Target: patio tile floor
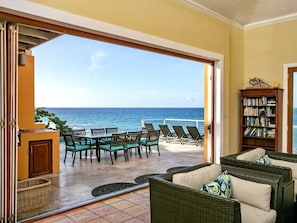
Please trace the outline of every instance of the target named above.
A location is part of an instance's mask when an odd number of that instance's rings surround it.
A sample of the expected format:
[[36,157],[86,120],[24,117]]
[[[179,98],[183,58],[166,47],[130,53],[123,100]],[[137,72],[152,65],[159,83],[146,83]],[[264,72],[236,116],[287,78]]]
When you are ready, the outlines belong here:
[[134,190],[128,190],[122,194],[118,192],[111,194],[95,198],[91,194],[92,189],[100,185],[118,182],[128,182],[135,183],[134,179],[138,176],[146,174],[157,173],[166,173],[167,169],[178,166],[189,166],[198,164],[203,162],[203,147],[187,144],[167,143],[164,141],[160,141],[160,150],[161,156],[159,156],[155,148],[152,148],[152,154],[147,158],[145,155],[145,148],[142,152],[142,160],[134,154],[134,150],[126,163],[122,154],[119,154],[113,166],[111,163],[109,153],[101,153],[102,156],[100,164],[93,155],[93,163],[89,158],[77,159],[73,167],[71,155],[69,152],[65,165],[63,162],[64,154],[64,148],[61,144],[60,161],[60,174],[53,174],[41,176],[51,180],[52,183],[49,190],[50,195],[49,204],[44,207],[23,213],[17,215],[19,222],[39,222],[43,223],[52,222],[66,223],[71,222],[100,222],[104,223],[123,222],[129,223],[150,222],[150,214],[149,191],[148,184],[137,185]]

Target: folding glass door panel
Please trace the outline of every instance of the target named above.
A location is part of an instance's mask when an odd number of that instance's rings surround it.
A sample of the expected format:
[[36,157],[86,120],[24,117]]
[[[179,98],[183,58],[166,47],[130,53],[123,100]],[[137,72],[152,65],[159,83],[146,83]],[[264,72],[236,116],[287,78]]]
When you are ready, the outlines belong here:
[[17,25],[11,24],[1,21],[0,24],[1,28],[0,59],[1,63],[0,70],[1,74],[0,93],[1,106],[0,113],[1,118],[0,139],[1,142],[0,147],[0,172],[1,176],[0,187],[1,198],[0,213],[1,222],[16,222],[16,183],[17,179],[16,174],[16,163],[17,141],[16,143],[17,129],[17,74],[18,36]]

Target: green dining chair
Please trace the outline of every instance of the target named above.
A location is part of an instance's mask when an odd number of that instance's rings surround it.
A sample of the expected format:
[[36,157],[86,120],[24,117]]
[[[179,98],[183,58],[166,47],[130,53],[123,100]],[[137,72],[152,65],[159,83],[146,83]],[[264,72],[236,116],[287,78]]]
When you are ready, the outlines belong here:
[[87,150],[90,150],[90,158],[92,163],[92,153],[91,148],[92,150],[91,144],[81,144],[80,142],[76,142],[74,139],[72,134],[64,134],[63,136],[65,144],[65,152],[64,163],[65,163],[67,155],[67,152],[70,151],[72,152],[73,162],[72,160],[72,165],[74,165],[75,160],[77,151],[78,152],[80,152],[80,160],[82,157],[81,152],[84,151],[86,151],[86,157],[87,155]]
[[158,155],[160,156],[159,144],[160,130],[151,130],[150,132],[149,130],[146,136],[146,137],[141,139],[141,145],[146,147],[146,155],[148,158],[148,149],[150,153],[151,152],[151,148],[152,146],[156,146],[157,147]]
[[99,144],[99,162],[100,160],[100,150],[108,151],[110,153],[110,157],[112,164],[114,164],[112,156],[112,153],[116,154],[115,155],[115,159],[117,159],[117,152],[121,150],[125,151],[124,152],[125,161],[129,160],[128,159],[126,144],[126,132],[124,133],[116,133],[112,134],[110,143],[106,144]]
[[141,153],[141,144],[140,140],[141,142],[141,138],[142,132],[140,131],[131,131],[127,133],[126,147],[128,151],[127,152],[132,149],[135,148],[135,153],[136,155],[136,150],[137,150],[139,157],[142,158]]

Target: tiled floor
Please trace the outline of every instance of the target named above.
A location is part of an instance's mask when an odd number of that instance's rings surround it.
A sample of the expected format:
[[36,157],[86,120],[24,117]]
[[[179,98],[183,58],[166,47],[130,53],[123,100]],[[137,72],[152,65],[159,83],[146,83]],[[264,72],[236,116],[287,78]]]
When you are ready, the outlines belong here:
[[[118,182],[130,182],[135,183],[135,178],[140,175],[156,173],[166,173],[167,169],[178,166],[190,166],[203,162],[203,147],[187,144],[180,144],[176,142],[168,143],[160,141],[160,150],[161,156],[158,156],[156,149],[152,148],[152,154],[147,158],[145,154],[145,149],[142,150],[142,160],[133,153],[128,162],[125,162],[123,154],[119,154],[113,166],[111,163],[109,153],[103,153],[100,164],[94,157],[91,163],[89,158],[77,159],[73,167],[71,155],[69,152],[65,165],[63,162],[64,154],[64,147],[61,145],[60,164],[60,174],[54,174],[43,176],[45,178],[50,179],[52,183],[49,189],[49,204],[44,207],[23,213],[18,214],[19,222],[102,222],[106,223],[110,222],[127,222],[131,223],[144,222],[150,222],[149,201],[149,189],[147,184],[138,185],[132,189],[128,189],[125,194],[117,193],[94,198],[91,193],[94,188],[101,185]],[[34,219],[53,214],[55,215],[39,220]],[[62,213],[59,212],[66,211]]]
[[76,222],[103,223],[117,223],[121,222],[130,223],[150,223],[149,190],[148,188],[144,189],[140,189],[136,191],[127,193],[119,196],[91,204],[78,208],[59,214],[36,221],[34,222],[45,223],[49,223],[53,222],[58,223],[72,223]]

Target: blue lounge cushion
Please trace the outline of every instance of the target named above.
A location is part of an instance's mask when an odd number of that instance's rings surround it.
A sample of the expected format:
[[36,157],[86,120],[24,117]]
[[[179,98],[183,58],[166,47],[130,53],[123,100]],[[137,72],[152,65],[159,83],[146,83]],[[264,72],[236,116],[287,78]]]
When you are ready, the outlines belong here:
[[231,188],[231,184],[229,176],[227,171],[224,171],[214,180],[206,184],[203,184],[201,190],[213,194],[218,195],[225,198],[231,198],[232,194]]
[[255,162],[257,163],[269,165],[270,163],[270,161],[268,155],[267,154],[265,155],[259,159],[254,161]]

